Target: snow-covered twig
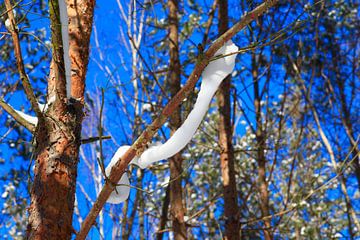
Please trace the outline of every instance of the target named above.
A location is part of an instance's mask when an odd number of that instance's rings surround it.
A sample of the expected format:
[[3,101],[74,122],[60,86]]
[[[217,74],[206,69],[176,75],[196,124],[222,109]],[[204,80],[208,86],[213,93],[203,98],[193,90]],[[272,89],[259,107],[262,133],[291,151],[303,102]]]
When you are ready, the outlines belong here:
[[[34,132],[36,126],[38,122],[38,117],[30,115],[18,110],[14,109],[11,105],[7,103],[2,99],[0,99],[0,106],[9,114],[20,124],[29,130],[29,131]],[[54,96],[50,98],[48,102],[45,104],[38,103],[38,106],[41,112],[42,113],[46,112],[48,108],[49,105],[55,102],[56,98],[55,94]]]
[[18,114],[28,122],[33,125],[36,126],[38,122],[38,118],[25,113],[21,111],[15,110]]
[[[126,200],[127,199],[129,195],[130,189],[129,184],[130,186],[129,180],[126,173],[124,173],[121,178],[116,189],[111,194],[107,201],[109,203],[117,204],[122,202]],[[108,165],[105,170],[106,175],[109,176],[110,174],[111,169],[113,166],[117,161],[130,147],[131,146],[121,146],[116,152]]]

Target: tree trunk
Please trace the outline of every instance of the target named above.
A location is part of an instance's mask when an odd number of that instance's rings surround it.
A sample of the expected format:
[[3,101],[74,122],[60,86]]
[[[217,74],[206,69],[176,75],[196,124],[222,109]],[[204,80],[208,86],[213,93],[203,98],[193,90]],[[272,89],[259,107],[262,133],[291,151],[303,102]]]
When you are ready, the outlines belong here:
[[165,229],[166,223],[168,219],[168,207],[170,203],[170,190],[169,185],[166,189],[166,193],[164,198],[162,207],[161,216],[159,224],[158,232],[156,238],[158,240],[162,240],[163,238],[164,232],[161,231],[164,229]]
[[[217,99],[219,111],[218,133],[219,137],[219,143],[221,151],[220,154],[221,169],[223,189],[224,201],[225,229],[225,239],[240,239],[239,231],[240,227],[239,218],[239,213],[234,165],[234,153],[232,141],[231,109],[230,91],[231,83],[231,78],[229,75],[223,82],[218,90]],[[227,0],[218,0],[219,19],[218,30],[220,35],[224,33],[228,28],[228,4]]]
[[[183,206],[182,187],[181,182],[182,184],[182,158],[181,153],[178,153],[169,159],[170,171],[170,206],[171,204],[170,212],[172,219],[172,229],[174,233],[174,237],[176,240],[187,239],[186,227],[184,220],[185,211]],[[181,69],[179,57],[178,34],[178,19],[177,15],[178,11],[178,0],[168,0],[169,16],[168,15],[169,22],[169,41],[170,55],[169,78],[169,90],[173,98],[180,89],[180,79]],[[170,121],[171,135],[181,126],[181,120],[180,109],[178,109],[170,116]]]
[[[268,184],[266,180],[266,161],[265,150],[266,146],[265,137],[265,131],[262,126],[261,107],[261,101],[259,85],[258,76],[258,70],[257,66],[255,53],[252,53],[252,72],[254,87],[254,102],[256,118],[256,131],[257,151],[258,175],[258,186],[260,194],[260,206],[261,212],[263,217],[270,215],[269,206],[269,199]],[[267,240],[273,239],[271,228],[271,224],[270,219],[265,219],[264,222],[264,230],[263,230],[265,238]]]
[[27,229],[27,239],[70,239],[73,232],[72,219],[74,206],[79,148],[81,143],[81,127],[83,116],[83,108],[86,68],[88,61],[89,42],[92,24],[93,12],[95,1],[75,0],[68,0],[70,55],[72,66],[72,99],[66,99],[66,86],[63,53],[59,15],[58,1],[49,1],[53,51],[53,56],[48,83],[48,100],[52,97],[57,98],[49,107],[43,118],[40,118],[35,135],[36,142],[35,151],[36,159],[34,173],[34,181],[31,191],[31,204],[29,208],[29,223]]

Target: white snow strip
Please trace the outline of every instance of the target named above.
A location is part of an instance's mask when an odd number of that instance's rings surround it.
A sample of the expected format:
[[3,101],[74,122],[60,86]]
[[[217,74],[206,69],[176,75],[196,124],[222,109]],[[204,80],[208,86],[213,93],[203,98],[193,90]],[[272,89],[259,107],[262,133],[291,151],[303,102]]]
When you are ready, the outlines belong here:
[[[209,64],[205,69],[202,75],[202,82],[196,102],[192,111],[182,125],[171,137],[166,143],[148,148],[141,156],[137,164],[141,168],[145,168],[154,162],[169,158],[177,153],[185,147],[191,139],[195,133],[207,111],[212,98],[223,80],[227,76],[233,71],[235,64],[236,53],[216,60],[209,63]],[[238,47],[230,40],[221,48],[216,52],[215,56],[226,55],[238,51]]]
[[[118,183],[122,185],[116,187],[117,192],[114,190],[111,194],[107,201],[108,203],[117,204],[118,204],[124,201],[128,198],[130,191],[130,185],[129,180],[126,173],[124,173]],[[127,146],[121,146],[116,152],[112,158],[105,170],[106,175],[109,176],[111,171],[111,169],[114,165],[123,155],[130,147],[130,146],[125,145]]]
[[[15,111],[23,118],[30,123],[36,126],[38,122],[38,118],[36,116],[32,116],[21,111],[17,110],[12,107],[14,111]],[[48,106],[55,102],[56,98],[56,95],[53,95],[46,104],[38,103],[39,108],[41,112],[46,112],[48,108]],[[9,106],[11,107],[10,104]]]
[[56,95],[53,95],[48,101],[46,104],[38,103],[38,104],[40,111],[45,112],[46,112],[49,106],[50,105],[56,101]]
[[38,118],[27,114],[21,111],[16,110],[14,109],[20,116],[30,123],[36,126],[38,122]]
[[56,101],[56,94],[55,93],[52,97],[51,96],[47,102],[47,105],[50,105]]
[[71,63],[69,55],[69,42],[68,23],[69,19],[68,21],[67,7],[66,0],[60,0],[58,1],[59,5],[60,16],[61,26],[62,37],[64,56],[65,72],[66,80],[67,98],[69,99],[71,96]]
[[[196,102],[192,111],[182,125],[171,137],[168,141],[163,144],[159,143],[147,149],[139,158],[135,157],[131,162],[143,169],[147,167],[154,162],[169,158],[183,149],[191,139],[195,133],[207,111],[212,98],[223,80],[233,71],[235,64],[236,53],[232,55],[220,58],[209,63],[202,74],[202,82]],[[123,174],[118,184],[124,184],[129,186],[120,186],[116,187],[118,193],[112,192],[107,202],[116,204],[124,201],[128,198],[130,190],[129,185],[129,181],[127,175]],[[126,145],[120,147],[116,152],[106,169],[106,174],[109,175],[112,167],[123,155],[131,146]],[[221,48],[216,52],[215,56],[231,54],[238,51],[238,47],[230,40]]]

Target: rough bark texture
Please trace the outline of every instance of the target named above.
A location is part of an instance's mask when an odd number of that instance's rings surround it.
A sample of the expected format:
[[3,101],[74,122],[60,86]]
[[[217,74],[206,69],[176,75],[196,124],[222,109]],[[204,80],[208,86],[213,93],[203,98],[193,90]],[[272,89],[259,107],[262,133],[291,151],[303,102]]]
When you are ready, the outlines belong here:
[[[48,99],[52,96],[56,96],[56,100],[49,107],[43,118],[40,118],[35,134],[36,144],[35,149],[36,159],[34,173],[34,182],[31,191],[31,204],[29,208],[29,223],[27,229],[27,239],[70,239],[74,231],[72,227],[72,220],[74,205],[79,147],[81,143],[81,127],[83,116],[83,102],[75,100],[66,99],[66,85],[62,52],[61,31],[59,27],[59,12],[57,2],[52,0],[48,2],[50,7],[53,53],[53,58],[50,69],[50,75],[48,83]],[[70,42],[73,46],[72,65],[80,66],[72,81],[76,82],[73,96],[80,100],[82,100],[85,79],[93,12],[95,1],[76,1],[77,6],[70,0],[68,6],[77,13],[76,19],[82,19],[77,27],[82,29],[82,35],[76,35],[77,39]],[[74,26],[68,29],[74,30]],[[78,65],[79,61],[84,65]]]
[[[261,108],[260,104],[261,100],[260,92],[258,80],[258,71],[255,54],[254,52],[252,55],[252,72],[254,87],[254,102],[256,118],[256,130],[257,152],[258,174],[258,185],[260,196],[260,206],[261,212],[263,217],[270,215],[269,206],[269,201],[268,184],[266,180],[266,160],[265,151],[266,147],[265,138],[265,132],[262,125]],[[265,239],[268,240],[273,239],[271,228],[271,219],[267,218],[264,221],[264,231],[263,229]]]
[[34,174],[34,181],[31,193],[31,203],[29,211],[28,239],[71,239],[71,234],[74,232],[72,228],[72,219],[74,204],[78,157],[78,151],[80,144],[80,140],[82,113],[82,106],[74,104],[63,109],[61,104],[57,101],[49,109],[43,122],[39,122],[39,126],[36,133],[36,139],[37,143],[36,150],[36,160]]
[[[169,159],[170,171],[170,213],[172,221],[172,229],[174,233],[174,238],[177,240],[187,239],[186,227],[184,220],[185,210],[183,206],[182,185],[182,157],[180,152]],[[181,69],[179,57],[178,34],[178,0],[168,0],[169,16],[168,15],[169,22],[169,45],[170,55],[169,78],[169,89],[172,97],[174,97],[180,89],[180,79]],[[171,134],[173,134],[181,125],[180,107],[170,116],[170,122]]]
[[[218,133],[219,137],[219,145],[221,150],[220,154],[220,158],[223,189],[224,201],[225,229],[225,234],[224,239],[240,239],[239,229],[240,230],[238,202],[236,184],[234,164],[234,153],[232,141],[231,109],[230,94],[231,78],[229,75],[223,82],[218,90],[217,99],[219,111]],[[220,35],[224,33],[228,28],[228,0],[219,0],[218,3],[219,19],[218,30]]]

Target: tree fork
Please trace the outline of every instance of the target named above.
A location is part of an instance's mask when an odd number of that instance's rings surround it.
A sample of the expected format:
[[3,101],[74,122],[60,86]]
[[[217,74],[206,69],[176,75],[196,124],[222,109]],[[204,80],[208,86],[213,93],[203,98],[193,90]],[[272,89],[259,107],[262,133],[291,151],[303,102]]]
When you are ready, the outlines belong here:
[[[39,118],[38,126],[34,134],[36,139],[35,152],[36,159],[34,173],[34,181],[31,191],[31,204],[29,208],[29,223],[27,229],[27,239],[70,239],[75,232],[72,226],[72,219],[74,206],[79,148],[81,144],[81,129],[83,116],[83,97],[85,86],[85,76],[89,53],[89,45],[95,1],[77,0],[68,0],[69,33],[61,33],[58,4],[57,0],[49,0],[50,17],[52,34],[53,56],[50,68],[50,74],[48,82],[48,98],[55,96],[55,101],[49,107],[43,118]],[[76,99],[66,99],[66,85],[63,58],[63,48],[61,34],[69,34],[70,40],[70,52],[72,67],[75,71],[71,80],[75,87],[72,95]]]

